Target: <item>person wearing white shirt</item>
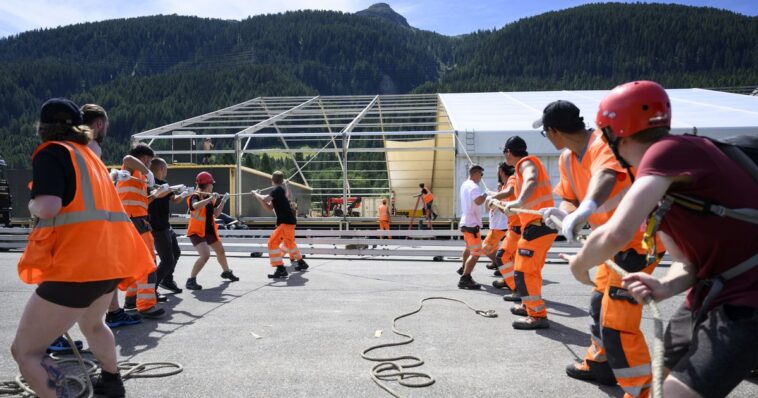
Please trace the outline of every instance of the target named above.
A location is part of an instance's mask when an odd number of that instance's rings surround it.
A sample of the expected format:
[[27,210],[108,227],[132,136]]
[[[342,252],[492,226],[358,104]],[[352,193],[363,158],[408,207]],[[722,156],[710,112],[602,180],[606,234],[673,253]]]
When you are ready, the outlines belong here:
[[482,287],[472,279],[471,274],[476,263],[481,254],[482,244],[480,230],[482,226],[481,207],[487,197],[486,193],[482,191],[478,185],[482,178],[484,169],[478,165],[472,165],[469,169],[469,179],[463,183],[460,189],[461,215],[459,227],[463,234],[466,245],[462,258],[463,264],[457,271],[461,276],[458,285],[459,288],[476,290]]

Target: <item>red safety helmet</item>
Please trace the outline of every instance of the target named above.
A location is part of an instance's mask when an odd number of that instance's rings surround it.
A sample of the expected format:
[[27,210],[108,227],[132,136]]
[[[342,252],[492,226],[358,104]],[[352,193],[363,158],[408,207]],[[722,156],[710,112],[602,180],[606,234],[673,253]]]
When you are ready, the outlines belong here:
[[215,180],[214,180],[212,175],[208,172],[203,171],[203,172],[198,173],[196,177],[196,183],[200,185],[201,184],[215,184]]
[[601,101],[596,118],[596,126],[605,131],[609,129],[612,134],[617,137],[627,137],[651,128],[662,127],[670,128],[672,111],[669,98],[664,88],[656,82],[650,81],[634,81],[617,86]]

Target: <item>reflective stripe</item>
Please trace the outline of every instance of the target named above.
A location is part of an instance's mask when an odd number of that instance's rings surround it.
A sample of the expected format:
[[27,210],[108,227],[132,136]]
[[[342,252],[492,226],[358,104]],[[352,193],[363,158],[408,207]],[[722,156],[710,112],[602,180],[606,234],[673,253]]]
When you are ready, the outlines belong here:
[[156,296],[153,294],[137,294],[137,299],[140,300],[156,300]]
[[191,212],[190,214],[192,219],[196,220],[197,221],[204,222],[205,220],[205,218],[195,214],[195,212]]
[[143,208],[147,209],[148,207],[149,206],[145,203],[141,201],[127,200],[123,200],[122,203],[125,206],[134,206]]
[[627,368],[613,369],[613,372],[617,378],[629,378],[645,376],[651,375],[651,365],[648,363],[636,366]]
[[139,284],[138,282],[137,287],[138,290],[150,289],[154,289],[154,284],[149,283],[143,284]]
[[73,150],[75,159],[79,170],[81,187],[80,191],[82,194],[85,207],[86,210],[95,210],[95,202],[92,190],[92,186],[86,162],[84,158],[77,148],[67,143],[60,143],[63,145]]
[[88,211],[84,211],[70,212],[59,215],[51,219],[40,220],[36,227],[38,228],[59,226],[85,222],[97,221],[120,222],[131,221],[126,213],[114,212],[110,212],[103,210],[96,210]]
[[510,271],[512,272],[508,272],[504,274],[502,274],[503,279],[504,278],[509,278],[513,276],[514,275],[514,271]]
[[482,245],[481,244],[477,245],[467,246],[468,249],[478,249],[482,247]]
[[127,289],[127,293],[137,293],[138,289],[134,287],[129,286]]
[[628,191],[630,187],[627,187],[622,190],[612,197],[606,200],[601,206],[596,209],[595,213],[605,213],[616,209],[620,203],[624,196]]
[[541,296],[522,296],[521,298],[522,302],[532,301],[536,301],[541,300]]
[[123,186],[117,188],[117,192],[120,193],[133,193],[138,194],[145,197],[148,197],[147,193],[145,189],[141,189],[129,186]]
[[643,389],[649,389],[651,386],[651,384],[645,384],[641,386],[621,386],[624,391],[629,394],[635,397],[639,397],[641,394]]
[[498,268],[499,271],[505,271],[509,269],[514,267],[514,265],[512,261],[509,262],[503,265]]
[[281,254],[283,252],[279,249],[273,249],[269,250],[269,255]]
[[[602,340],[600,339],[595,338],[595,336],[591,336],[591,339],[595,344],[596,345],[602,349],[604,349],[604,346]],[[593,345],[593,349],[594,351],[594,347]]]
[[528,308],[535,312],[539,312],[545,309],[547,307],[544,304],[533,308]]
[[523,208],[528,209],[532,209],[534,208],[543,202],[547,201],[552,199],[552,194],[546,194],[542,196],[531,200],[522,206]]
[[270,262],[281,262],[283,258],[284,257],[279,256],[277,257],[271,257],[269,258]]

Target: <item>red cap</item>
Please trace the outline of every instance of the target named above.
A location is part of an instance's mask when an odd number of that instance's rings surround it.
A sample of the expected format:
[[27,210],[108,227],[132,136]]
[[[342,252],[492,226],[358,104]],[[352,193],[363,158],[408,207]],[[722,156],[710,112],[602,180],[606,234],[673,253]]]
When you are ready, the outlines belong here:
[[196,183],[199,184],[215,184],[215,180],[214,180],[212,175],[208,172],[203,171],[196,175]]

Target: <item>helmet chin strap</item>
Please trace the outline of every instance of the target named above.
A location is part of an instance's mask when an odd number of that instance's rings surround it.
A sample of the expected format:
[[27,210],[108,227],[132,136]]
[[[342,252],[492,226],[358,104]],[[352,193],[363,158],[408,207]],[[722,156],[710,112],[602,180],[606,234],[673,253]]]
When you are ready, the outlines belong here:
[[622,167],[626,169],[632,183],[635,181],[635,177],[631,170],[631,166],[621,155],[618,149],[618,138],[614,139],[611,134],[610,128],[606,127],[601,129],[604,136],[615,157],[619,162]]

